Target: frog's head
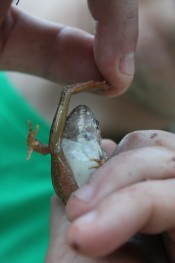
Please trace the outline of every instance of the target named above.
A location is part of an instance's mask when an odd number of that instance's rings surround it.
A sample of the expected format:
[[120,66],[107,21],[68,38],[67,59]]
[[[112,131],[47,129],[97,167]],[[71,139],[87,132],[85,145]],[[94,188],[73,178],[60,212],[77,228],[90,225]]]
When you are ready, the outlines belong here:
[[101,139],[101,135],[100,131],[99,124],[91,110],[86,106],[84,105],[80,105],[74,109],[69,115],[66,122],[63,137],[69,139],[74,140],[85,139],[87,142],[91,140],[95,140],[99,142],[100,144]]

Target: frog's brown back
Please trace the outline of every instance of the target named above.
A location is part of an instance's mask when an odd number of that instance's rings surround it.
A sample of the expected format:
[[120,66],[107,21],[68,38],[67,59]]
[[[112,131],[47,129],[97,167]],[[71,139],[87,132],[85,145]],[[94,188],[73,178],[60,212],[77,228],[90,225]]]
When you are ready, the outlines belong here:
[[[51,172],[52,182],[54,189],[56,193],[61,199],[65,204],[66,204],[71,194],[76,190],[77,190],[78,186],[74,177],[71,169],[65,157],[63,152],[58,153],[60,154],[51,154]],[[59,161],[57,160],[59,157]]]

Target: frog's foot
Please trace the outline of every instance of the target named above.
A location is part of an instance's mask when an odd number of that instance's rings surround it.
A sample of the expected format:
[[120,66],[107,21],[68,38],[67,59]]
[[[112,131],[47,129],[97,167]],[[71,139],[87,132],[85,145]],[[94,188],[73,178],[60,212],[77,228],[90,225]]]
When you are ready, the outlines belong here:
[[94,158],[89,160],[97,163],[97,165],[95,166],[93,166],[88,169],[96,169],[103,165],[104,164],[106,160],[104,159],[96,159]]
[[32,124],[30,120],[28,121],[29,127],[29,131],[27,139],[28,151],[27,160],[29,160],[33,150],[35,149],[36,146],[37,148],[38,143],[38,139],[37,141],[35,137],[39,129],[39,125],[36,125],[36,127],[34,131],[32,131]]

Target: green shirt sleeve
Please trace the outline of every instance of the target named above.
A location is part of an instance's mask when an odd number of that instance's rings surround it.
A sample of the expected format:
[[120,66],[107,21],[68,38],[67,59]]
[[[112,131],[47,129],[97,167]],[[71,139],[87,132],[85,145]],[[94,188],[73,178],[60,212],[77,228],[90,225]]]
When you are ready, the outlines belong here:
[[7,263],[35,263],[43,262],[48,244],[48,231],[50,207],[50,198],[53,193],[50,177],[50,156],[43,156],[37,153],[33,153],[29,161],[26,160],[27,152],[26,140],[28,131],[28,126],[27,121],[30,119],[34,125],[39,124],[40,128],[38,135],[39,139],[47,144],[49,132],[49,125],[35,111],[25,100],[22,96],[17,93],[3,73],[0,73],[0,148],[1,152],[0,163],[0,262]]

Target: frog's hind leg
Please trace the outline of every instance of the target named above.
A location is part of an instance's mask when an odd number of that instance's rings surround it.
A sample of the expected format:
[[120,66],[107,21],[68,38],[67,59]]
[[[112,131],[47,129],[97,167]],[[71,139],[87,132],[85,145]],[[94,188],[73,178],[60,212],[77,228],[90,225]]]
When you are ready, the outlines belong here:
[[71,95],[78,93],[90,91],[98,91],[107,90],[109,87],[104,80],[103,82],[87,81],[89,82],[80,83],[73,85],[65,87],[68,91],[66,92],[69,93]]
[[42,154],[44,154],[44,155],[49,153],[50,151],[48,146],[42,143],[35,138],[36,135],[39,129],[39,127],[37,124],[35,129],[36,130],[32,131],[32,125],[31,121],[28,121],[29,126],[29,130],[27,139],[28,151],[27,160],[30,159],[31,153],[32,155],[33,150]]

